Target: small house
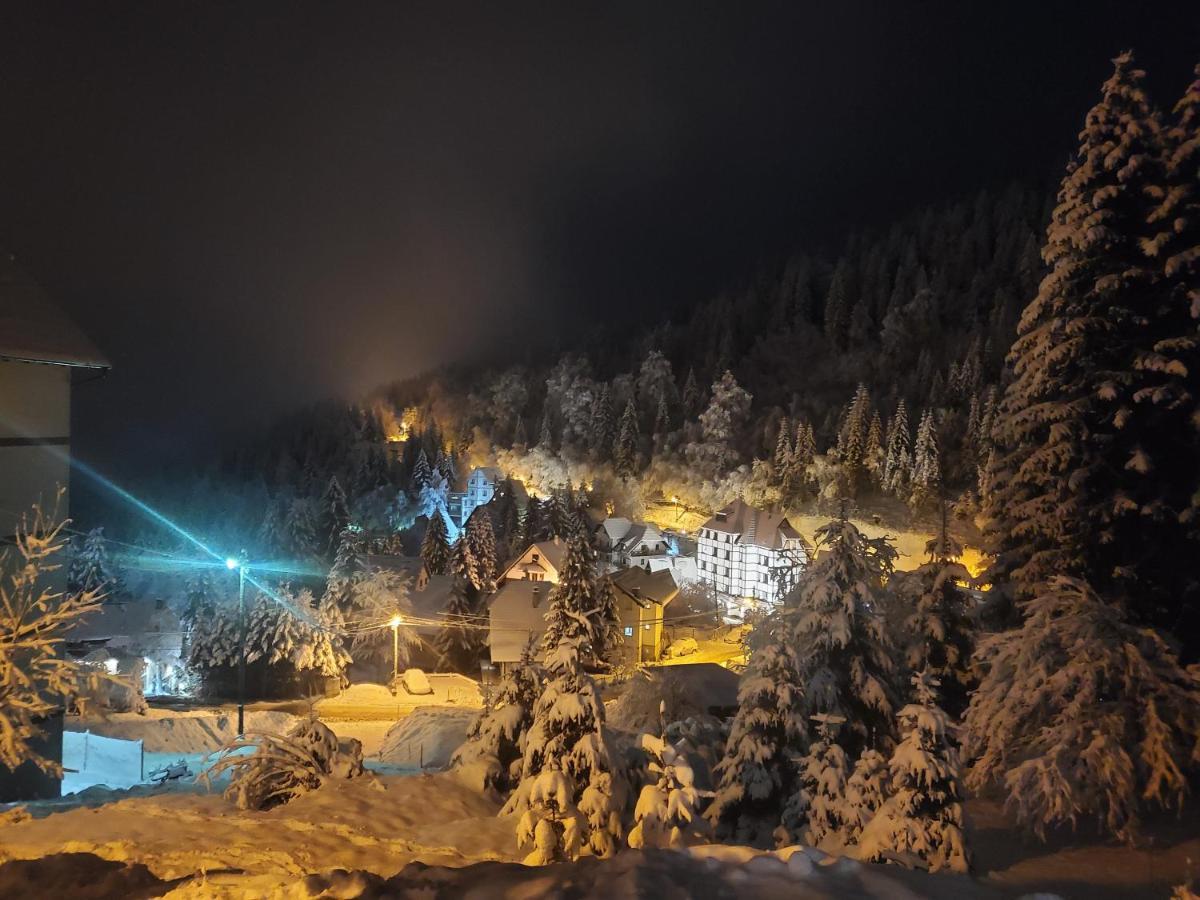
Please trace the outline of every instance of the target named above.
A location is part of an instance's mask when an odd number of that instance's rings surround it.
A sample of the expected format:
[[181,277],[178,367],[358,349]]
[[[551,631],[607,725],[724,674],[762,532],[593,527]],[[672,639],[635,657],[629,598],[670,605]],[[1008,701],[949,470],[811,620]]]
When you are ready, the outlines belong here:
[[565,542],[557,539],[534,543],[511,564],[503,573],[502,580],[545,581],[555,585],[559,580],[559,574],[564,563],[567,548]]
[[611,579],[616,601],[623,639],[622,660],[628,664],[650,663],[660,659],[663,646],[663,623],[665,609],[680,591],[669,571],[652,572],[641,566],[632,566],[614,574]]

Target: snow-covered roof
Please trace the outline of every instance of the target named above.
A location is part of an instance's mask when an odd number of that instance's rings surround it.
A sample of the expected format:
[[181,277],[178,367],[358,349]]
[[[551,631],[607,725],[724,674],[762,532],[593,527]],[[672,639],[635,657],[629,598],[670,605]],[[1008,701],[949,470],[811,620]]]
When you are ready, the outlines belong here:
[[489,635],[490,655],[493,663],[518,661],[531,636],[538,638],[545,632],[545,614],[549,604],[549,596],[555,585],[544,582],[510,579],[503,583],[489,604]]
[[77,326],[23,270],[9,254],[0,254],[0,359],[56,364],[87,368],[108,369],[111,364]]
[[630,519],[623,517],[610,517],[601,522],[600,528],[604,531],[610,545],[614,546],[627,535],[633,524]]
[[669,571],[651,572],[640,566],[631,566],[612,576],[612,582],[615,589],[631,599],[640,606],[644,607],[650,603],[656,603],[667,606],[678,593],[679,589]]
[[102,603],[98,609],[74,623],[64,636],[68,644],[94,644],[103,642],[109,645],[164,650],[173,648],[177,653],[182,644],[182,629],[178,615],[168,607],[149,602],[127,602],[123,603]]
[[565,557],[566,543],[556,538],[550,541],[537,542],[531,545],[505,571],[503,577],[507,579],[526,577],[524,573],[530,570],[532,557],[535,553],[539,559],[536,568],[545,570],[544,563],[552,569],[547,575],[548,580],[557,581]]
[[676,584],[681,587],[685,585],[700,580],[695,556],[681,556],[659,556],[649,557],[646,561],[652,572],[666,571],[670,572]]
[[774,513],[754,508],[738,498],[719,511],[704,524],[702,528],[723,533],[740,535],[742,543],[770,549],[782,549],[785,540],[797,540],[801,537],[782,513]]

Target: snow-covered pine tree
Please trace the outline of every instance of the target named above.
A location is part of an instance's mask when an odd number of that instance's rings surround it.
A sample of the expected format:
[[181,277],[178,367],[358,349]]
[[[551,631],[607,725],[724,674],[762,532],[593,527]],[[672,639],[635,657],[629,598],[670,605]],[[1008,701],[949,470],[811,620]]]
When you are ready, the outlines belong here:
[[616,433],[615,428],[610,389],[608,383],[603,383],[598,392],[593,406],[590,425],[590,448],[594,456],[600,459],[606,458],[612,449]]
[[486,507],[477,507],[468,519],[464,535],[476,565],[476,569],[479,579],[475,586],[482,595],[495,592],[499,564],[491,515]]
[[847,723],[837,734],[837,742],[854,756],[867,746],[885,747],[891,736],[893,658],[880,611],[886,580],[891,576],[897,552],[886,538],[867,538],[844,516],[816,530],[816,560],[802,574],[795,590],[784,602],[794,610],[795,632],[792,638],[797,675],[803,690],[795,702],[804,730],[804,745],[816,739],[809,729],[810,717],[819,713],[840,715]]
[[597,641],[597,658],[612,664],[623,643],[623,638],[616,597],[610,575],[599,574],[595,583],[594,607],[595,611],[593,618]]
[[613,446],[613,462],[616,472],[623,478],[633,477],[637,470],[638,444],[638,429],[637,414],[633,399],[629,399],[619,421],[617,437]]
[[[413,612],[409,596],[410,578],[397,572],[380,568],[370,568],[356,583],[353,594],[353,617],[356,622],[370,623],[371,627],[356,629],[350,639],[351,654],[356,662],[373,658],[390,669],[394,662],[402,669],[410,657],[413,648],[422,642],[411,624]],[[384,626],[396,615],[401,615],[401,623],[395,630]],[[398,650],[398,660],[393,661],[393,654]]]
[[455,451],[452,446],[449,451],[443,450],[439,450],[434,468],[442,477],[449,486],[453,487],[457,480],[457,466],[455,456]]
[[472,608],[478,599],[483,581],[481,566],[474,554],[474,550],[464,532],[453,545],[448,570],[448,574],[461,583],[469,604]]
[[316,538],[317,528],[311,502],[308,498],[296,497],[291,502],[285,525],[286,538],[289,552],[301,559],[307,559],[317,555]]
[[512,449],[522,451],[526,450],[528,443],[528,439],[524,416],[518,416],[513,434]]
[[489,707],[484,709],[468,731],[467,740],[455,753],[450,765],[457,770],[476,766],[481,785],[506,794],[520,782],[522,762],[526,744],[526,737],[533,720],[533,711],[544,682],[544,672],[534,659],[532,642],[524,648],[519,663],[507,672],[498,685],[496,695]]
[[1194,559],[1200,544],[1200,397],[1200,178],[1200,69],[1197,65],[1196,75],[1163,132],[1161,168],[1164,184],[1152,188],[1153,207],[1149,215],[1150,236],[1142,239],[1152,286],[1144,297],[1131,375],[1118,400],[1123,416],[1111,457],[1128,457],[1121,471],[1123,504],[1114,513],[1113,567],[1136,577],[1128,595],[1137,601],[1128,610],[1142,622],[1171,630],[1182,641],[1184,659],[1200,659],[1200,583],[1191,566],[1180,561]]
[[417,495],[431,482],[432,472],[424,447],[420,447],[416,461],[413,467],[410,483],[410,490],[412,494]]
[[75,594],[86,592],[97,598],[111,598],[117,586],[117,578],[108,558],[108,542],[103,533],[103,525],[90,530],[80,543],[78,536],[70,540],[72,552],[70,559],[67,576],[67,590]]
[[1200,677],[1183,667],[1167,642],[1155,630],[1129,624],[1118,604],[1104,601],[1082,580],[1058,576],[1023,606],[1023,626],[981,639],[976,656],[985,671],[964,719],[964,752],[973,761],[966,784],[977,790],[992,782],[1003,783],[1019,820],[1043,836],[1046,828],[1095,816],[1106,831],[1128,840],[1136,835],[1139,813],[1148,806],[1179,807],[1188,791],[1188,774],[1196,769],[1196,749],[1200,744]]
[[937,704],[937,679],[926,673],[913,675],[914,700],[899,711],[898,718],[902,738],[887,764],[891,775],[890,795],[860,834],[859,858],[870,862],[896,861],[908,864],[915,858],[934,872],[944,869],[966,873],[970,862],[963,819],[958,752],[952,741],[953,721]]
[[545,619],[547,623],[542,645],[544,652],[549,653],[566,638],[578,638],[579,654],[585,659],[595,660],[604,646],[604,632],[598,619],[597,594],[596,553],[583,533],[578,532],[568,540],[558,583],[551,588]]
[[866,469],[867,438],[869,426],[870,398],[865,384],[859,383],[839,430],[837,453],[840,478],[840,494],[845,497],[855,497],[864,484]]
[[725,473],[739,462],[740,456],[736,443],[749,414],[752,396],[742,388],[728,369],[712,384],[712,395],[708,406],[699,416],[703,440],[687,445],[686,452],[689,463],[706,477],[714,478]]
[[425,571],[431,575],[439,575],[446,574],[448,570],[452,553],[445,521],[440,510],[429,517],[420,550],[420,554]]
[[656,411],[652,435],[656,452],[661,452],[663,448],[668,434],[671,430],[671,417],[667,397],[664,395],[659,398]]
[[915,510],[927,509],[938,500],[942,484],[940,456],[937,441],[936,425],[932,409],[927,409],[922,416],[917,432],[914,450],[909,505]]
[[701,407],[702,397],[694,368],[689,368],[682,394],[682,404],[685,418],[697,415]]
[[792,465],[796,449],[793,443],[792,422],[785,416],[780,421],[772,462],[777,482],[782,485],[787,472]]
[[901,399],[898,404],[888,432],[888,443],[882,483],[883,489],[898,496],[907,496],[911,478],[910,429],[905,401]]
[[462,577],[456,577],[449,602],[442,616],[441,628],[433,640],[433,645],[444,662],[457,671],[465,673],[477,673],[486,646],[483,627],[468,596],[469,588],[467,583]]
[[350,523],[350,518],[347,497],[336,476],[331,475],[320,501],[320,512],[318,520],[318,538],[327,557],[332,558],[337,551],[342,534]]
[[835,740],[836,730],[845,722],[841,716],[830,714],[816,714],[810,718],[815,722],[817,738],[798,761],[799,776],[797,788],[785,805],[780,828],[776,834],[777,843],[784,845],[800,841],[813,846],[840,850],[845,843],[851,818],[846,801],[846,788],[849,766],[845,751]]
[[543,413],[539,427],[539,434],[537,446],[547,452],[553,452],[554,448],[553,427],[551,404],[551,400],[548,396],[543,409]]
[[[641,788],[634,812],[635,824],[627,837],[630,848],[680,848],[709,841],[712,827],[697,811],[700,798],[713,796],[712,792],[700,790],[695,785],[694,772],[680,746],[668,742],[664,723],[659,735],[641,734],[638,744],[649,757],[648,770],[656,778]],[[665,713],[665,700],[660,705],[660,721]]]
[[938,679],[944,699],[943,704],[952,717],[959,718],[965,709],[971,681],[970,660],[975,641],[975,629],[968,614],[969,599],[959,585],[971,583],[972,579],[968,570],[957,560],[962,554],[962,547],[949,536],[944,508],[940,534],[926,544],[927,561],[915,570],[895,574],[889,584],[894,601],[907,615],[904,622],[904,662],[909,672],[925,672]]
[[545,817],[539,807],[544,778],[546,773],[560,773],[563,781],[554,789],[562,811],[572,807],[578,810],[578,837],[598,856],[611,856],[622,836],[620,811],[624,804],[624,784],[614,779],[615,767],[604,728],[605,712],[595,683],[580,666],[581,638],[567,635],[548,651],[545,662],[549,679],[537,700],[524,752],[522,782],[501,811],[502,815],[525,810],[518,828],[519,842],[525,843],[537,836]]
[[886,801],[889,791],[890,776],[887,758],[877,750],[867,749],[860,754],[850,777],[846,782],[845,799],[846,820],[845,835],[847,843],[857,843],[864,828]]
[[268,503],[258,530],[257,540],[264,553],[270,555],[288,553],[289,543],[286,526],[288,513],[290,506],[290,499],[287,493],[280,491]]
[[1122,390],[1134,365],[1136,320],[1145,314],[1142,299],[1147,289],[1146,259],[1138,242],[1146,233],[1148,187],[1153,189],[1161,150],[1159,115],[1148,102],[1130,54],[1121,54],[1097,104],[1087,114],[1079,148],[1060,187],[1042,254],[1049,271],[1023,314],[1009,358],[1013,376],[1004,393],[993,432],[997,453],[981,515],[994,562],[987,576],[994,589],[1020,600],[1037,596],[1049,579],[1060,574],[1083,578],[1106,596],[1113,583],[1151,575],[1120,563],[1144,549],[1136,535],[1129,536],[1131,546],[1119,546],[1112,524],[1128,514],[1123,472],[1130,459],[1114,436],[1127,413],[1121,411]]
[[724,756],[714,769],[715,797],[705,814],[720,835],[744,843],[765,844],[772,840],[785,800],[793,794],[798,781],[793,756],[804,750],[806,729],[798,711],[803,691],[795,658],[795,612],[779,610],[757,623],[749,637],[750,658],[738,692],[738,709],[731,726]]
[[878,409],[873,414],[867,431],[864,449],[864,465],[874,486],[879,487],[881,483],[886,457],[883,445],[883,430]]

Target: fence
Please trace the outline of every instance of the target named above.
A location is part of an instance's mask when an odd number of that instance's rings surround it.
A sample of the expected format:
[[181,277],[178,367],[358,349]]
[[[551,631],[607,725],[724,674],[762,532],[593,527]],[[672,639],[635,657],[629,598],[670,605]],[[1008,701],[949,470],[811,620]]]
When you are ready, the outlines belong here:
[[142,740],[124,740],[83,732],[63,732],[63,765],[64,769],[63,792],[67,793],[102,784],[112,788],[129,788],[144,781],[144,749]]

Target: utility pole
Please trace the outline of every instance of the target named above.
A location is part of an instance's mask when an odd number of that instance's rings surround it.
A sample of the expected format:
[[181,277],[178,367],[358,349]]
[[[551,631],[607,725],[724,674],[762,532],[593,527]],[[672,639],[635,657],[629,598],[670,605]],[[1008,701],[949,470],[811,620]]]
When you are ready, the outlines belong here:
[[247,572],[245,560],[246,554],[243,549],[240,559],[228,558],[225,565],[230,569],[237,569],[239,582],[238,595],[239,643],[239,653],[237,673],[238,707],[238,736],[242,737],[245,733],[244,724],[246,657],[247,626],[245,604],[245,584]]

